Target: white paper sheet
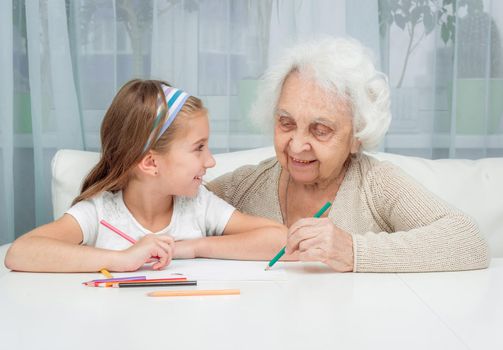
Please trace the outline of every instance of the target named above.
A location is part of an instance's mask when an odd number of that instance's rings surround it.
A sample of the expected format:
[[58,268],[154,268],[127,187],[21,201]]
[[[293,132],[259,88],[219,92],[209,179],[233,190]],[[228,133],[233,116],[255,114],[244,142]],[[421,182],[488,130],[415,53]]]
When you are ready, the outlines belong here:
[[191,259],[187,260],[173,260],[171,264],[163,270],[168,273],[180,273],[185,275],[190,279],[194,279],[200,281],[286,281],[286,272],[282,269],[272,269],[268,271],[263,271],[268,262],[228,260],[198,259]]

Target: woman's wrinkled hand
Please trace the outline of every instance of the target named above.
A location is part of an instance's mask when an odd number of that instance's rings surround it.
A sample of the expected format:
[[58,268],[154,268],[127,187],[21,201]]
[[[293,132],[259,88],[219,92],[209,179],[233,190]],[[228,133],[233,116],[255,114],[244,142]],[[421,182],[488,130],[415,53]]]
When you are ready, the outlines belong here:
[[152,268],[155,270],[161,269],[169,264],[173,258],[174,248],[174,241],[171,236],[167,235],[148,234],[143,237],[136,243],[129,248],[120,252],[121,254],[118,265],[114,270],[119,271],[135,271],[145,264],[153,262]]
[[353,271],[354,262],[353,251],[353,241],[351,235],[336,226],[327,218],[306,218],[296,221],[289,229],[286,247],[286,254],[298,253],[299,260],[304,261],[319,261],[326,264],[336,271],[341,272]]

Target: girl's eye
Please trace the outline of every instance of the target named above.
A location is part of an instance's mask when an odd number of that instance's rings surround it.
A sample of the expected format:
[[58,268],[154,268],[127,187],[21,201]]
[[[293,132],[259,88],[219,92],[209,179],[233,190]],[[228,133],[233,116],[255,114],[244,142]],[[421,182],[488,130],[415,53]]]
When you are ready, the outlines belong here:
[[197,148],[197,151],[203,151],[205,146],[204,144],[200,144]]

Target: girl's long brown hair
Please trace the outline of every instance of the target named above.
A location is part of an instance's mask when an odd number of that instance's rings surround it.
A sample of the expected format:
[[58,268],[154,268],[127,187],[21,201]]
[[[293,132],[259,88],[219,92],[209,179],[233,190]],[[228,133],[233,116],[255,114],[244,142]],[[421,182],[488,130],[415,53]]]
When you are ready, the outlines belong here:
[[[153,127],[156,116],[158,95],[162,97],[164,103],[166,103],[161,84],[170,86],[167,82],[156,80],[140,80],[136,79],[130,81],[123,86],[116,95],[106,113],[101,126],[101,156],[99,161],[86,177],[83,183],[80,195],[75,198],[72,205],[90,198],[103,191],[115,192],[124,189],[129,180],[131,171],[140,161],[149,150],[164,153],[168,151],[171,142],[183,125],[183,120],[195,112],[205,109],[200,99],[190,96],[186,101],[174,121],[161,137],[146,149],[144,148]],[[158,125],[157,134],[163,125]]]

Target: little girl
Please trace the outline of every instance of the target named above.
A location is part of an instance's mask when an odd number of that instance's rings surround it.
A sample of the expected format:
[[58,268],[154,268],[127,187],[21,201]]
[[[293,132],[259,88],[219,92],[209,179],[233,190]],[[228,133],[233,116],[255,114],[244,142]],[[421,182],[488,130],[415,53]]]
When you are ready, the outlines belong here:
[[[115,97],[104,118],[101,128],[102,151],[100,160],[85,179],[81,193],[74,201],[72,206],[60,219],[37,228],[17,239],[6,254],[5,264],[9,269],[25,271],[64,272],[83,272],[98,271],[103,268],[113,271],[133,271],[153,261],[152,269],[160,269],[169,264],[172,258],[191,258],[196,257],[267,260],[276,254],[286,240],[286,228],[269,220],[242,214],[200,185],[206,170],[214,166],[215,161],[208,148],[209,127],[207,111],[199,99],[171,86],[165,82],[152,80],[132,80],[123,86]],[[119,230],[128,234],[136,243],[131,243],[113,231]]]

